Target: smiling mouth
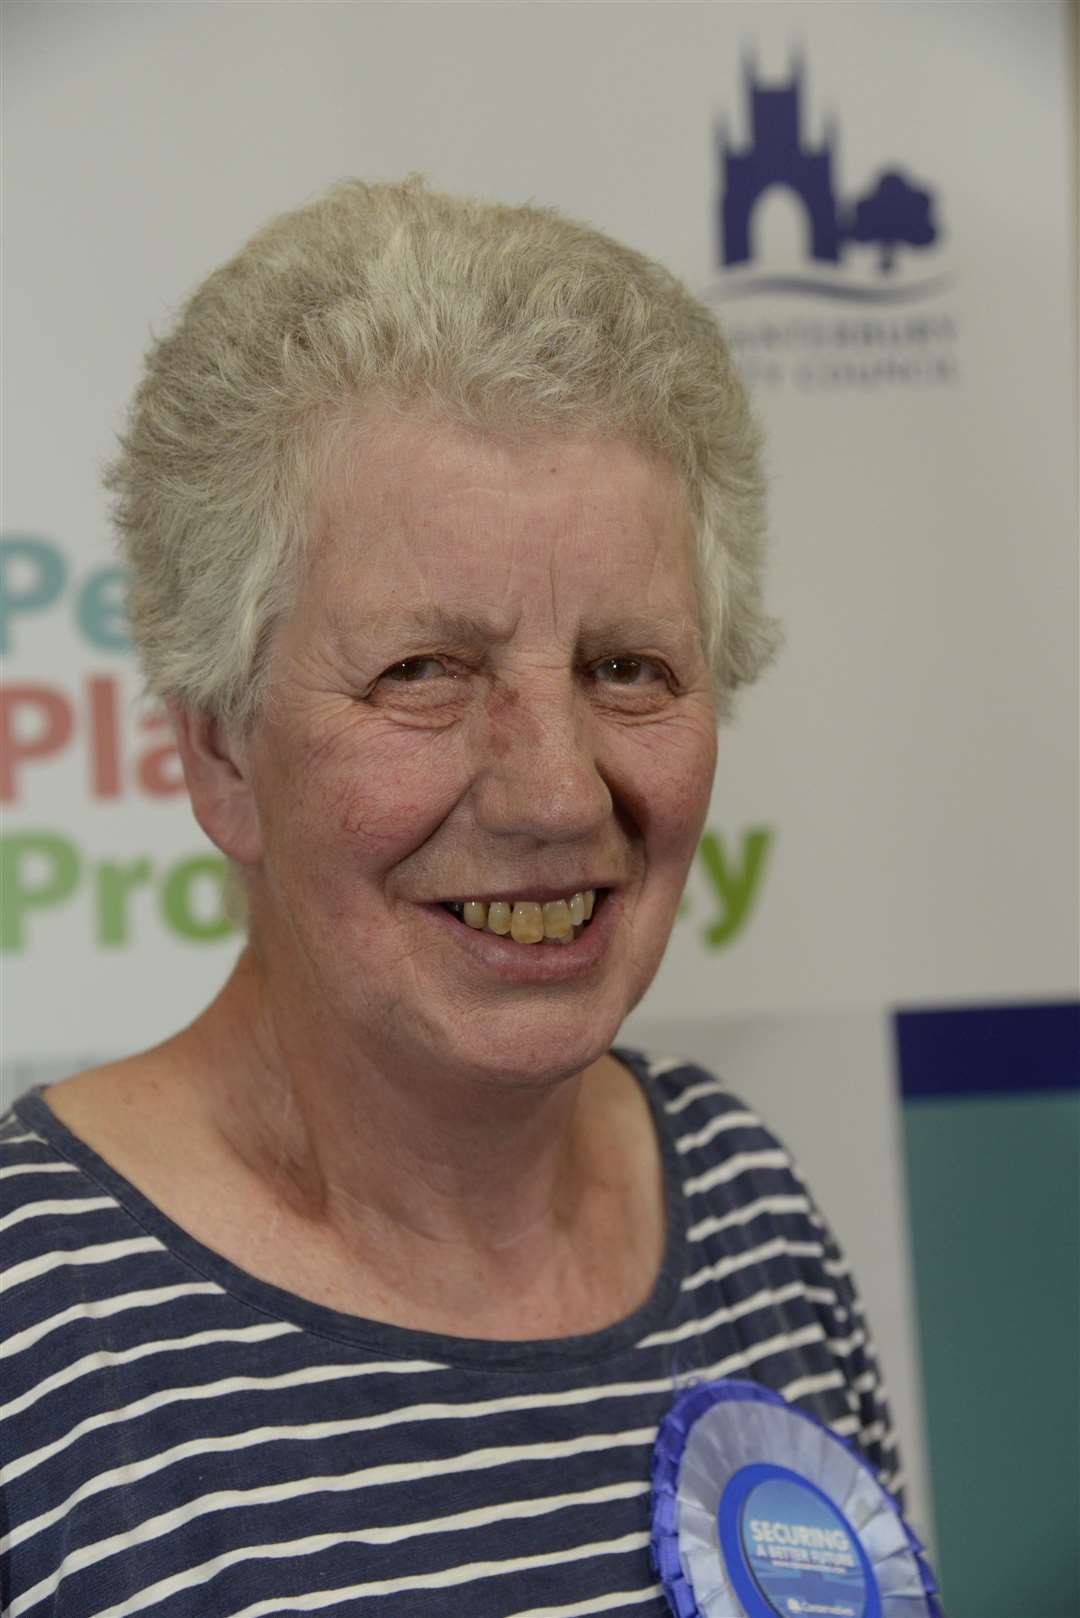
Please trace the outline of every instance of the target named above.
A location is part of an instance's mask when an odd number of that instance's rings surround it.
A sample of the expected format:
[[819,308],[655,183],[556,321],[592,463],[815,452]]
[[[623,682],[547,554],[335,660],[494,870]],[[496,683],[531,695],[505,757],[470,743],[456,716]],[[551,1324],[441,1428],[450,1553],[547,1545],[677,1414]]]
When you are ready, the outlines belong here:
[[449,901],[440,906],[465,925],[477,930],[491,932],[508,937],[520,944],[556,943],[572,944],[590,923],[595,907],[603,902],[607,889],[585,889],[562,899],[547,901]]

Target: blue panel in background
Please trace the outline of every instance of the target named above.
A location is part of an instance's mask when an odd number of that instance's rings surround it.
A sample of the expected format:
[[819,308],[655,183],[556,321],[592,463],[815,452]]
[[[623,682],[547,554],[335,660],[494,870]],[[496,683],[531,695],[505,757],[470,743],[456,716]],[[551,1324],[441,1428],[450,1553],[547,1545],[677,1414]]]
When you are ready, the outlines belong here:
[[900,1010],[894,1015],[901,1091],[905,1101],[933,1098],[1080,1090],[1080,1001],[1059,1003]]
[[927,1430],[935,1504],[937,1569],[949,1618],[1075,1618],[1080,1611],[1080,1387],[1075,1372],[1080,1360],[1080,1002],[902,1010],[894,1023],[904,1133],[908,1197]]

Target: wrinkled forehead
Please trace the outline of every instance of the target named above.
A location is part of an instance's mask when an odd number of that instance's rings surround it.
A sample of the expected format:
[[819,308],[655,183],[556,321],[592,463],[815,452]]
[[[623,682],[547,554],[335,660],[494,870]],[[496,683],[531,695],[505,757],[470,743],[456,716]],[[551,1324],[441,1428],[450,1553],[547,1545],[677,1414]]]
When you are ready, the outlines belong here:
[[363,424],[353,440],[345,442],[321,489],[310,583],[335,612],[362,597],[372,611],[484,612],[505,630],[523,614],[562,611],[575,599],[683,618],[698,618],[693,528],[681,477],[668,462],[622,439],[480,433],[447,424],[404,420]]

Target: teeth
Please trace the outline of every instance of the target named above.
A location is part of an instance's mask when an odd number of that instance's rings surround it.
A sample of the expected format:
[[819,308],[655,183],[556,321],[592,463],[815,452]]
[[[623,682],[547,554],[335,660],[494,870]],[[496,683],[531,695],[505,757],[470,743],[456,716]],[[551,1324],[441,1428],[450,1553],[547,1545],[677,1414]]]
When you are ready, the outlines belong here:
[[543,914],[543,930],[545,938],[563,938],[572,935],[572,923],[568,902],[561,899],[545,903],[542,908]]
[[511,936],[516,942],[530,944],[540,942],[544,935],[543,909],[539,903],[531,902],[514,902],[511,919]]
[[489,906],[487,912],[487,927],[496,934],[504,935],[511,932],[512,920],[512,908],[509,903],[502,901],[496,901]]
[[544,903],[529,901],[496,901],[489,904],[482,901],[470,900],[449,906],[469,926],[478,930],[489,930],[500,935],[508,934],[518,943],[532,944],[548,941],[564,944],[571,943],[578,937],[584,925],[592,916],[595,900],[595,890],[590,889],[575,893],[567,899],[559,899]]

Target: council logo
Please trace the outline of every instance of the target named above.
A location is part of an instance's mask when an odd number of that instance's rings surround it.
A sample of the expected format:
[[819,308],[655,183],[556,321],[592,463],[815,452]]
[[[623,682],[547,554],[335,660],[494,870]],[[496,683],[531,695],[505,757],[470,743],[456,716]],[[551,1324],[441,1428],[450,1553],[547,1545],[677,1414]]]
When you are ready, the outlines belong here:
[[717,277],[699,291],[703,301],[718,311],[740,372],[751,389],[818,395],[852,393],[885,395],[956,387],[962,377],[959,311],[950,275],[946,274],[947,232],[939,187],[902,157],[905,125],[883,129],[876,151],[852,153],[843,144],[839,121],[820,117],[810,103],[807,70],[799,52],[791,54],[785,76],[764,78],[751,54],[744,55],[739,118],[715,124],[716,185],[709,202]]
[[[801,57],[795,54],[784,82],[763,81],[751,56],[743,59],[744,112],[735,131],[722,120],[715,129],[719,184],[715,210],[716,257],[723,278],[710,290],[716,299],[760,293],[786,293],[856,302],[907,302],[941,290],[945,278],[933,269],[912,274],[918,260],[933,259],[943,236],[940,201],[934,188],[898,159],[871,166],[868,182],[859,190],[845,196],[838,189],[839,128],[834,120],[825,123],[819,138],[807,133],[804,104],[807,75]],[[802,250],[779,260],[763,243],[765,216],[781,193],[799,218]]]

